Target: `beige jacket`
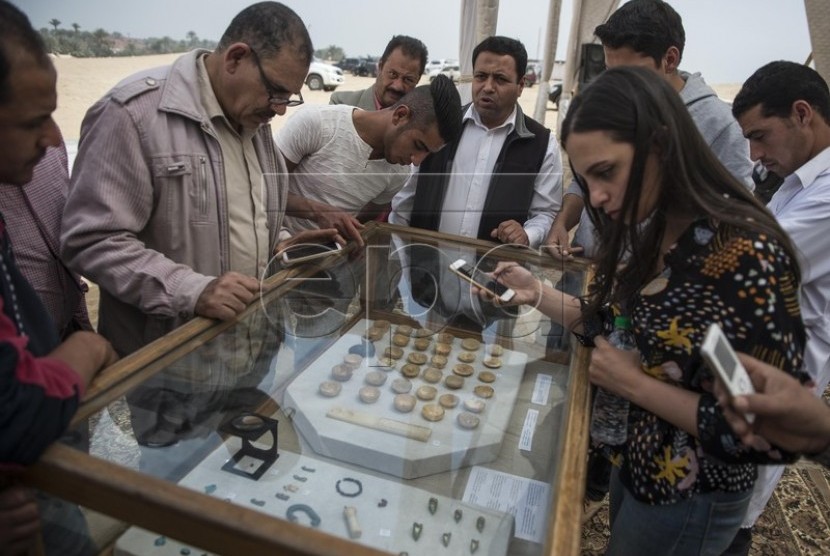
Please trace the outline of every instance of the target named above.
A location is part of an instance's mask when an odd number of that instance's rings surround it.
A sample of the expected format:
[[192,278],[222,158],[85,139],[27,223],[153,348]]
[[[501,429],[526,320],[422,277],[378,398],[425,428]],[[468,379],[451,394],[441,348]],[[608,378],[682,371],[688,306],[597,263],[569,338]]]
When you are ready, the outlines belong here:
[[[165,334],[192,317],[198,297],[211,280],[229,270],[229,240],[222,154],[210,121],[201,105],[197,77],[197,57],[207,51],[194,51],[179,58],[173,65],[141,72],[122,81],[91,107],[83,121],[78,155],[75,164],[61,231],[62,255],[69,267],[98,284],[101,290],[99,329],[123,356]],[[272,142],[270,126],[263,126],[253,139],[266,181],[266,207],[271,250],[276,244],[285,208],[288,182],[285,164]]]

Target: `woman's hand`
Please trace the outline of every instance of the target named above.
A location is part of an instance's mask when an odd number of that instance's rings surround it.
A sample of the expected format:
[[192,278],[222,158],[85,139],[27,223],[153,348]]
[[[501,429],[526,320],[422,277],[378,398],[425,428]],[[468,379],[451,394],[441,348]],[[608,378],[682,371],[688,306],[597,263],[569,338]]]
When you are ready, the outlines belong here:
[[515,292],[514,296],[508,303],[503,303],[482,290],[476,288],[481,298],[490,302],[503,305],[518,305],[527,304],[537,306],[542,293],[542,284],[531,272],[514,262],[499,262],[491,274],[497,281]]
[[477,288],[473,288],[483,300],[500,305],[529,305],[567,329],[579,333],[583,330],[578,321],[581,315],[581,305],[579,299],[563,292],[555,289],[538,279],[527,269],[514,262],[499,262],[491,274],[499,283],[516,292],[509,302],[502,302]]

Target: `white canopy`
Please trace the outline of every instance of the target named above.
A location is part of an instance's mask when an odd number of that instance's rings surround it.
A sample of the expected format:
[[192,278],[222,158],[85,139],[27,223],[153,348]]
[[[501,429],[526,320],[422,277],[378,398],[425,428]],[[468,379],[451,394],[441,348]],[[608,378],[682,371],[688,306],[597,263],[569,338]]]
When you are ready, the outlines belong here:
[[[472,52],[476,44],[487,37],[496,34],[499,4],[498,0],[462,0],[461,11],[459,58],[462,76],[459,88],[463,103],[471,100],[470,83],[472,73]],[[594,42],[593,29],[615,10],[620,0],[573,0],[574,6],[569,45],[566,54],[565,78],[563,88],[563,99],[568,99],[580,67],[581,45],[586,42]],[[550,79],[556,56],[562,0],[550,0],[542,67],[542,73],[534,115],[535,120],[544,121],[545,112]]]
[[[596,26],[605,21],[618,6],[621,0],[570,0],[573,4],[573,17],[570,23],[570,33],[568,46],[564,56],[566,62],[562,96],[560,103],[562,113],[566,112],[582,63],[581,56],[583,44],[596,42],[593,32]],[[499,5],[499,0],[462,0],[461,11],[459,58],[462,77],[459,89],[464,103],[471,101],[470,85],[472,70],[472,50],[481,40],[496,33]],[[830,80],[830,0],[804,0],[812,47],[812,56],[816,69],[826,80]],[[562,0],[550,0],[544,47],[542,70],[534,118],[540,121],[544,121],[550,79],[556,56],[556,48],[559,31]],[[778,40],[775,36],[770,40]]]

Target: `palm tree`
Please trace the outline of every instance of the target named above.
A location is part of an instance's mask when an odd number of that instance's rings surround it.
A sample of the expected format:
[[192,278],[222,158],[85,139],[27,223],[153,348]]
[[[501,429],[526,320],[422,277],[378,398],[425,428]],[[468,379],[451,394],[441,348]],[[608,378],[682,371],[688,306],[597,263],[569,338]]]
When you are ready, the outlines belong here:
[[58,26],[61,24],[61,21],[55,18],[54,18],[49,21],[49,24],[53,26],[55,31],[57,31]]
[[93,32],[92,49],[95,56],[112,56],[112,43],[108,32],[101,28],[98,29]]
[[76,34],[78,33],[81,26],[80,25],[76,23],[72,23],[71,27],[72,26]]

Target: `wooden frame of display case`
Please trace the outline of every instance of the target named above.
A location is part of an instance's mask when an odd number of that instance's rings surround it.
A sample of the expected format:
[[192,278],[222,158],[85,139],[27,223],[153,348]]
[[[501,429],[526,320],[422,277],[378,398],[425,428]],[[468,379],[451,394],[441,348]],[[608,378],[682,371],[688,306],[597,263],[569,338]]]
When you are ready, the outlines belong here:
[[[24,483],[119,520],[222,554],[270,555],[275,553],[293,555],[384,554],[377,550],[221,500],[86,454],[62,444],[55,444],[21,476]],[[560,459],[552,484],[550,522],[544,544],[544,553],[552,555],[575,555],[579,553],[582,507],[588,444],[589,386],[587,371],[589,351],[575,344],[566,398]],[[113,365],[98,376],[89,389],[72,423],[82,422],[183,355],[197,348],[234,325],[236,320],[220,322],[202,318],[197,318]],[[289,290],[293,279],[306,277],[334,263],[324,261],[282,270],[263,284],[262,298],[271,300]],[[449,240],[449,236],[439,233],[370,222],[363,232],[367,245],[378,243],[380,231],[399,233],[427,242]],[[539,264],[544,262],[544,256],[529,250],[507,248],[512,259]],[[492,247],[491,243],[452,236],[451,240],[456,244],[484,251]],[[239,318],[258,309],[255,301]],[[569,269],[586,270],[585,265],[567,264]],[[356,248],[352,245],[339,256],[347,256]]]

